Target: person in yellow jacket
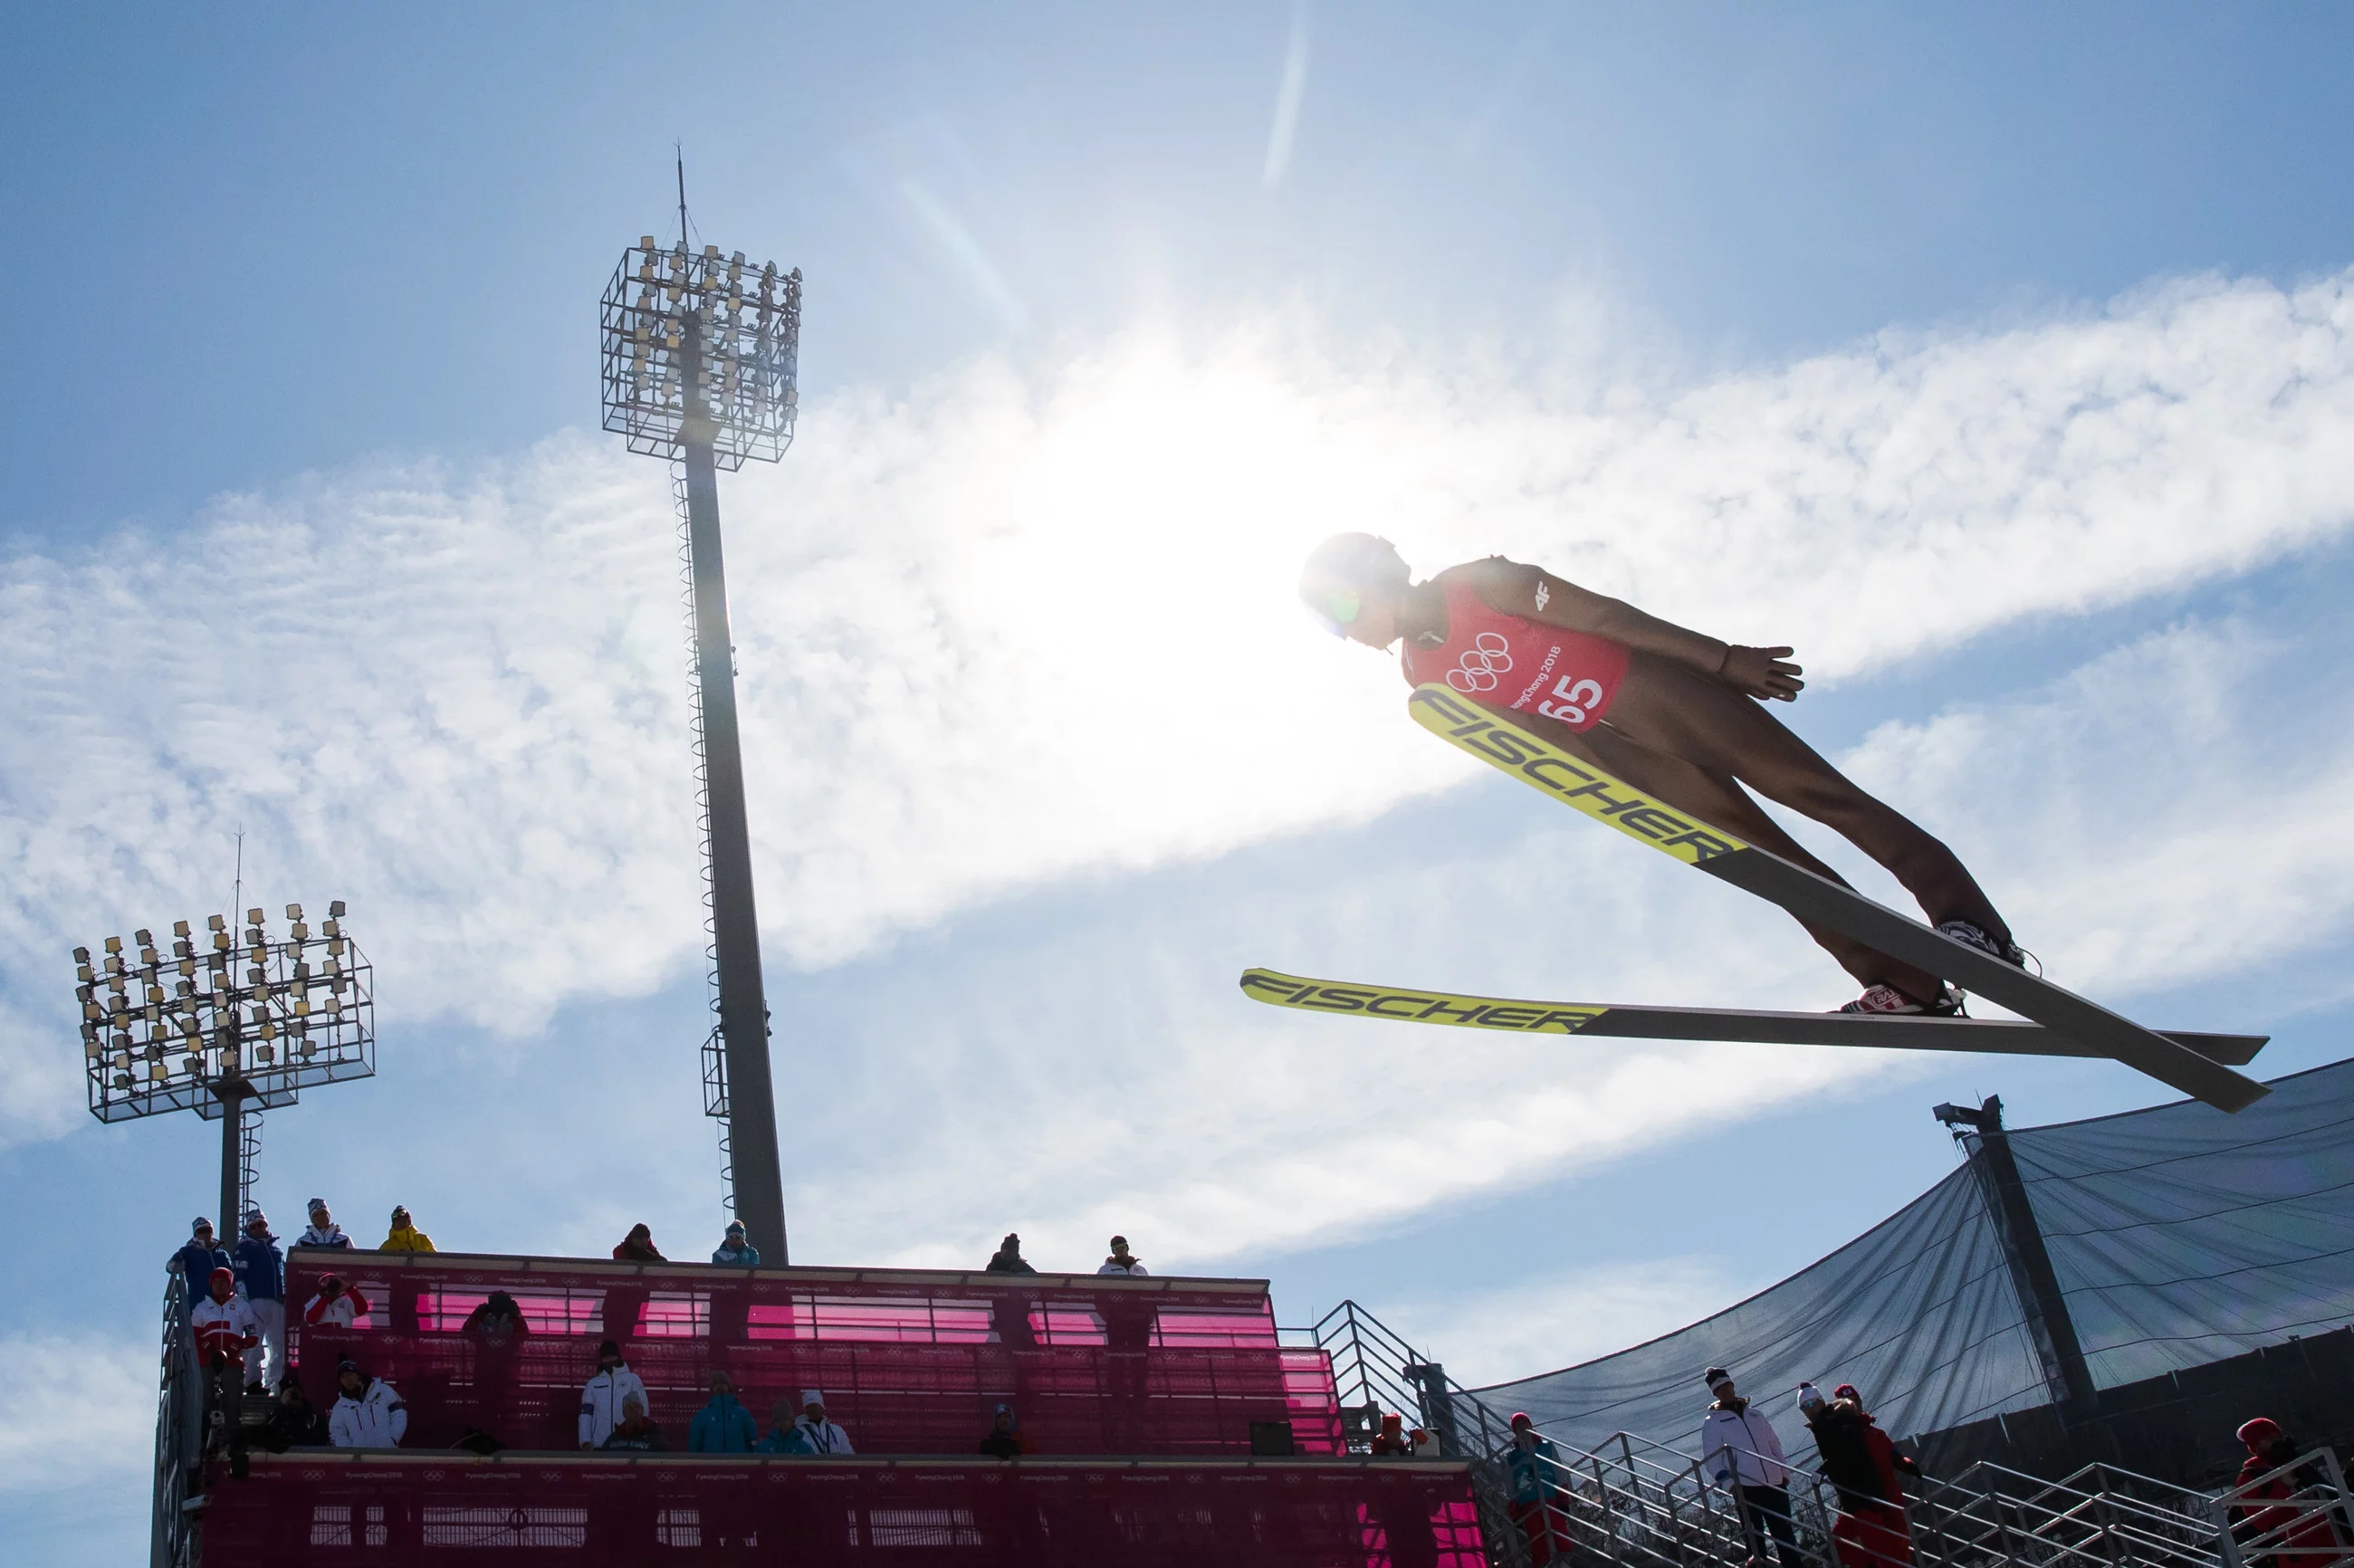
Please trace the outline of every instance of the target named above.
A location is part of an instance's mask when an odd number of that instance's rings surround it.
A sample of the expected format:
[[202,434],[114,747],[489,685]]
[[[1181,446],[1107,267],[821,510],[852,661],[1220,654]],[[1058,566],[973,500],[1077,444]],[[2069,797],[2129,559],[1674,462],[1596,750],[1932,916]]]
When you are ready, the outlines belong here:
[[431,1239],[415,1227],[409,1213],[405,1206],[396,1206],[391,1213],[389,1234],[376,1250],[383,1252],[417,1252],[430,1253],[436,1250]]

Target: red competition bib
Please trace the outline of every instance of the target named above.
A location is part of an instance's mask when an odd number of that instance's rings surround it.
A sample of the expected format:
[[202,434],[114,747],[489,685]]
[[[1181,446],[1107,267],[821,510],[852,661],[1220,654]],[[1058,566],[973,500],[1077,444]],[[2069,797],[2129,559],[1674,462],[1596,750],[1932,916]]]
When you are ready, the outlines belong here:
[[1449,620],[1446,640],[1438,648],[1417,647],[1409,637],[1404,643],[1401,664],[1408,684],[1442,683],[1479,704],[1500,712],[1532,712],[1582,732],[1603,719],[1627,671],[1629,656],[1626,646],[1600,636],[1555,628],[1490,608],[1469,584],[1441,577]]

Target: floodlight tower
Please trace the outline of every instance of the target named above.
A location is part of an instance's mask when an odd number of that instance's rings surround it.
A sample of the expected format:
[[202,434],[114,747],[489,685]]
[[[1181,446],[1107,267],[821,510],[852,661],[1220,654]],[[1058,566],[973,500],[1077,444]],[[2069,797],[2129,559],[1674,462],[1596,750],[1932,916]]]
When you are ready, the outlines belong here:
[[801,288],[801,271],[748,266],[740,251],[724,259],[713,244],[694,254],[688,246],[682,173],[679,243],[664,250],[649,235],[626,250],[601,301],[601,369],[604,429],[624,434],[630,450],[673,459],[673,491],[682,507],[694,647],[694,693],[716,1025],[704,1043],[706,1115],[721,1120],[726,1196],[766,1262],[787,1262],[787,1241],[743,777],[716,485],[717,470],[737,471],[748,458],[778,461],[790,443],[798,403],[796,378]]
[[345,905],[337,899],[314,937],[297,904],[284,906],[290,927],[283,939],[268,935],[261,908],[249,908],[242,941],[234,941],[224,916],[208,916],[209,941],[200,956],[188,920],[175,922],[171,960],[161,958],[150,929],[137,929],[131,957],[120,937],[109,936],[95,964],[89,948],[74,948],[90,1112],[107,1123],[184,1109],[223,1122],[219,1234],[228,1245],[241,1234],[252,1176],[246,1136],[262,1109],[295,1104],[302,1088],[374,1075],[372,968],[341,928]]

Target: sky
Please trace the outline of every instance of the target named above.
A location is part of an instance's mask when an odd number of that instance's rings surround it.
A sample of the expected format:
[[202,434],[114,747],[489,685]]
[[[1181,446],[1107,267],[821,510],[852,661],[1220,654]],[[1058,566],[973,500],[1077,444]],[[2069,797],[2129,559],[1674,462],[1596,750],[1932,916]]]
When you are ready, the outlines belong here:
[[[241,832],[245,903],[344,900],[377,977],[380,1073],[266,1118],[259,1198],[285,1234],[319,1192],[366,1245],[397,1201],[445,1248],[597,1254],[640,1219],[674,1257],[717,1242],[717,1155],[695,1061],[705,1022],[683,620],[666,473],[598,429],[595,302],[624,245],[676,228],[675,146],[697,239],[803,269],[802,418],[792,451],[721,483],[794,1261],[977,1266],[1009,1228],[1044,1267],[1091,1267],[1116,1229],[1158,1270],[1269,1277],[1287,1324],[1354,1298],[1475,1383],[1545,1371],[1681,1325],[1809,1263],[1952,1169],[1931,1104],[1998,1093],[2021,1126],[2161,1103],[2170,1093],[2114,1064],[1718,1045],[1502,1040],[1259,1010],[1234,989],[1243,967],[1570,1001],[1828,1009],[1853,989],[1777,912],[1587,826],[1421,735],[1381,659],[1317,633],[1289,589],[1304,550],[1342,527],[1384,533],[1422,569],[1502,552],[1735,641],[1796,644],[1812,683],[1786,721],[1960,852],[2055,980],[2157,1026],[2270,1033],[2265,1074],[2339,1059],[2354,1012],[2354,659],[2339,635],[2354,561],[2354,194],[2342,74],[2354,19],[2334,7],[1353,5],[706,7],[576,5],[14,8],[0,16],[0,283],[14,302],[0,404],[0,1173],[27,1231],[0,1297],[0,1364],[25,1402],[0,1438],[0,1533],[65,1563],[121,1561],[143,1531],[160,1266],[216,1191],[215,1127],[188,1118],[101,1128],[83,1105],[69,949],[229,906]],[[1810,823],[1793,829],[1873,894],[1902,894]]]

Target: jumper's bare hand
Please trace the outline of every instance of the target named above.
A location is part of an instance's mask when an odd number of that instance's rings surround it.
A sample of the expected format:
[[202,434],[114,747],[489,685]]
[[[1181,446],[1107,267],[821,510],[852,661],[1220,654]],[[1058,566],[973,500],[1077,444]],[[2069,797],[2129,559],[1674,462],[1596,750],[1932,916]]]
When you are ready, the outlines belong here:
[[1795,651],[1789,647],[1761,648],[1731,645],[1718,671],[1719,678],[1744,694],[1759,700],[1777,699],[1791,702],[1804,687],[1801,667],[1787,660]]

